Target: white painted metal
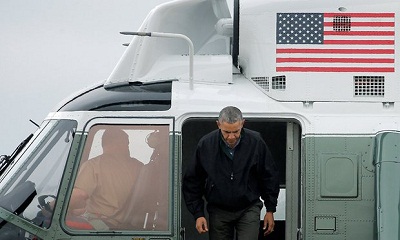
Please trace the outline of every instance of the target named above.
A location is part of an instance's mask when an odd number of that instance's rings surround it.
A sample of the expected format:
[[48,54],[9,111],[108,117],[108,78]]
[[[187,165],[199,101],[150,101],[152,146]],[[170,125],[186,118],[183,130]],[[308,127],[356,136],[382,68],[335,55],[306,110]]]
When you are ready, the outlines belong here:
[[[336,101],[351,102],[390,102],[399,101],[398,89],[400,88],[399,76],[398,72],[379,73],[357,72],[350,73],[342,72],[332,72],[328,73],[312,72],[276,72],[276,59],[277,55],[276,50],[277,47],[276,40],[277,13],[353,13],[351,12],[390,13],[397,12],[400,7],[400,3],[394,0],[374,1],[370,0],[364,1],[360,0],[354,1],[298,1],[300,0],[278,1],[271,0],[269,1],[258,0],[254,1],[242,1],[241,7],[240,24],[240,49],[239,62],[244,75],[250,79],[254,77],[268,77],[286,75],[286,90],[280,90],[282,89],[266,91],[267,95],[279,101],[324,101],[331,102]],[[366,96],[358,97],[354,96],[354,91],[353,76],[372,76],[385,76],[385,96]],[[400,37],[398,33],[390,37],[395,42],[394,48],[396,53],[400,51],[399,45],[396,43],[400,42]],[[397,32],[399,28],[397,21],[398,14],[392,21],[396,21],[395,30]],[[365,63],[364,66],[372,65],[370,63]],[[323,63],[315,63],[320,67]],[[394,58],[394,53],[389,55]],[[351,45],[343,46],[349,48]],[[346,63],[340,66],[345,67]],[[378,49],[383,46],[377,46]]]
[[[208,72],[201,74],[202,70],[227,64],[222,68],[229,68],[231,76],[231,61],[220,60],[230,58],[229,51],[229,37],[219,35],[214,27],[220,19],[230,18],[228,6],[225,1],[209,1],[205,0],[199,1],[179,0],[160,5],[151,12],[146,19],[139,30],[139,32],[159,32],[160,34],[171,33],[187,36],[193,43],[194,47],[194,52],[199,55],[222,55],[227,57],[208,57],[206,67],[203,60],[198,66],[194,58],[194,68],[197,69],[195,75],[199,80],[206,81],[210,79],[229,79],[229,76],[216,76]],[[189,54],[187,48],[181,41],[173,39],[155,38],[146,38],[135,36],[132,40],[124,54],[105,84],[107,86],[132,82],[153,82],[162,79],[182,79],[187,81],[187,78],[181,76],[188,76],[187,69],[180,65],[188,66],[188,59],[183,63],[179,59]]]

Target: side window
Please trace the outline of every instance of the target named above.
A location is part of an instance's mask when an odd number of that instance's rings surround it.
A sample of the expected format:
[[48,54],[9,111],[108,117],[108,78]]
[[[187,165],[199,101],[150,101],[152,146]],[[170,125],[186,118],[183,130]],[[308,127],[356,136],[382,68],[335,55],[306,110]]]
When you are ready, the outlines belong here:
[[71,229],[118,230],[133,230],[140,231],[159,230],[163,231],[168,230],[169,182],[169,125],[94,125],[89,131],[77,176],[69,202],[66,223]]

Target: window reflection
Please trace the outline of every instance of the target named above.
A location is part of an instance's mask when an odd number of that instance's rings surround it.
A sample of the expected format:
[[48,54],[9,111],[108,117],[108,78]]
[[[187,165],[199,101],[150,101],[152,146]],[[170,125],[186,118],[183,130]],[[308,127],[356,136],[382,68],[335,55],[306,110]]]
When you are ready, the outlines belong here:
[[77,176],[69,203],[67,218],[67,225],[74,229],[92,229],[105,231],[117,229],[122,230],[168,230],[168,220],[169,146],[169,125],[95,125],[90,129]]
[[150,160],[144,167],[141,172],[138,181],[137,186],[134,191],[131,210],[134,214],[129,217],[132,224],[136,229],[153,230],[167,230],[168,204],[168,194],[169,190],[168,181],[169,178],[168,157],[169,146],[168,141],[168,134],[165,128],[151,132],[146,139],[147,143],[153,150]]

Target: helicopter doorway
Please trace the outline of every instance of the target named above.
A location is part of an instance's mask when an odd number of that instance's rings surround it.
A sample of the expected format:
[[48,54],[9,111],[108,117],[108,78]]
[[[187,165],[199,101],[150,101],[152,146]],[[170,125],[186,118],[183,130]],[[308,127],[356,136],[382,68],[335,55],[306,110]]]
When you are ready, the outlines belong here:
[[[274,214],[275,222],[275,231],[271,234],[265,237],[262,234],[262,222],[260,218],[260,229],[259,240],[292,239],[296,239],[297,231],[300,224],[299,216],[300,210],[300,189],[299,171],[300,145],[300,128],[298,124],[292,122],[282,121],[271,121],[271,119],[247,118],[244,127],[260,132],[264,140],[267,144],[274,158],[279,172],[280,182],[280,196],[278,200],[277,212]],[[217,126],[215,118],[193,118],[185,121],[182,127],[182,172],[184,173],[188,164],[192,159],[197,144],[201,137],[217,128]],[[204,240],[208,239],[208,234],[199,235],[195,227],[195,221],[187,209],[182,197],[181,208],[182,206],[181,221],[181,225],[185,240]],[[261,214],[262,219],[266,211],[264,207]]]

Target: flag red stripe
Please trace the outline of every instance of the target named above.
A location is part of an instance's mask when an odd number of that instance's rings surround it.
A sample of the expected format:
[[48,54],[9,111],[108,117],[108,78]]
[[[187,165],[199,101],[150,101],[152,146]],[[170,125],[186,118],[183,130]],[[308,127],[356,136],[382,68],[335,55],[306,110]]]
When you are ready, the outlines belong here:
[[392,31],[324,31],[324,35],[340,35],[363,36],[394,36],[396,32]]
[[394,45],[394,40],[324,40],[324,44],[339,44],[346,45]]
[[367,68],[357,67],[276,67],[276,72],[394,72],[394,68],[371,68],[365,67]]
[[329,63],[333,62],[338,63],[394,63],[394,59],[382,58],[277,58],[276,61],[277,63],[288,62],[320,62]]
[[324,13],[324,17],[330,17],[341,16],[358,17],[363,18],[361,17],[370,18],[394,18],[395,14],[393,13]]
[[288,48],[286,49],[278,49],[277,48],[276,53],[317,53],[315,54],[321,53],[321,54],[325,53],[338,54],[394,54],[394,49],[306,49],[292,48]]

